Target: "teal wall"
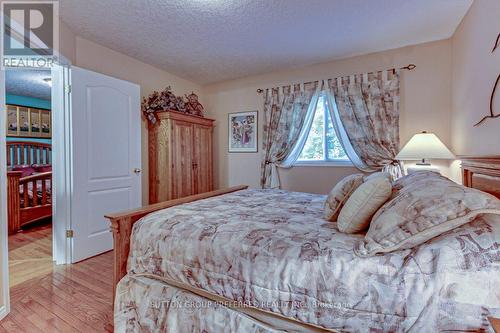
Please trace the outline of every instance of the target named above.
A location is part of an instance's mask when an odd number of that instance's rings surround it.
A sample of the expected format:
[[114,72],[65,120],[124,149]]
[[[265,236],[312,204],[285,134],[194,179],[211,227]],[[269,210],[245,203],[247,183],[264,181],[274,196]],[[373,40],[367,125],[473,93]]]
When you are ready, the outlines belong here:
[[[51,101],[24,96],[8,94],[6,94],[6,104],[10,104],[23,106],[51,110]],[[41,138],[33,138],[11,137],[7,137],[6,140],[7,142],[12,141],[20,141],[27,142],[25,141],[44,143],[51,144],[51,139]]]
[[6,94],[6,104],[10,104],[19,105],[23,106],[50,110],[51,108],[51,102],[50,100],[46,100],[35,98],[24,96],[8,94]]

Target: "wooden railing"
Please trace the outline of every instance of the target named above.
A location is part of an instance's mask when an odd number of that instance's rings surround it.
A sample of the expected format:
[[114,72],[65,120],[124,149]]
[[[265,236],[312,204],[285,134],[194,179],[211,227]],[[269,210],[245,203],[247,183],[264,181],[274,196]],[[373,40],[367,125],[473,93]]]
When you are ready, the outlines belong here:
[[[49,203],[47,195],[47,189],[52,189],[52,172],[44,172],[21,178],[19,179],[20,192],[22,188],[23,196],[23,208],[34,207],[48,204]],[[33,193],[32,197],[32,204],[30,204],[29,199],[29,191],[30,185]],[[41,198],[38,198],[38,189],[41,188],[42,196]]]
[[[52,215],[52,172],[45,172],[25,177],[21,177],[22,171],[9,171],[7,175],[8,201],[8,211],[9,233],[13,233],[19,231],[22,225],[48,217]],[[39,187],[41,191],[41,196],[39,199],[38,191]],[[29,195],[30,187],[32,192],[31,200]],[[21,198],[21,191],[22,193],[22,201]]]
[[7,167],[12,167],[18,165],[47,164],[52,164],[52,151],[51,144],[48,144],[36,142],[11,141],[7,143]]

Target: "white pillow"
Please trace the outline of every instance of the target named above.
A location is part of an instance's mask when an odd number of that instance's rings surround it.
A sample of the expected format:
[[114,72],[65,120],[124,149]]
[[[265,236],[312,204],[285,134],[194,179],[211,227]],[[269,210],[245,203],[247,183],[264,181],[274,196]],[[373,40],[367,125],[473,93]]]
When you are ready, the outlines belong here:
[[364,177],[364,182],[368,181],[369,180],[379,177],[384,177],[390,181],[391,181],[391,175],[387,172],[376,172],[369,174],[365,176]]
[[339,181],[330,192],[326,200],[324,207],[325,212],[324,213],[325,219],[335,222],[337,219],[340,211],[343,205],[356,188],[363,183],[363,174],[354,174],[346,177]]
[[383,204],[391,197],[392,191],[392,187],[391,183],[387,177],[373,177],[358,187],[345,203],[340,212],[337,222],[338,229],[342,232],[347,233],[356,233],[364,230],[368,228],[372,217]]

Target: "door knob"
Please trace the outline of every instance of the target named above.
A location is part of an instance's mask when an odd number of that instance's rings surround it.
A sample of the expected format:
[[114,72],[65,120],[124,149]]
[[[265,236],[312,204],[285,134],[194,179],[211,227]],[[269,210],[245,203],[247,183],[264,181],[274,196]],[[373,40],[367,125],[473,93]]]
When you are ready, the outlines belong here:
[[134,171],[134,173],[138,174],[141,173],[141,169],[137,168],[135,168]]

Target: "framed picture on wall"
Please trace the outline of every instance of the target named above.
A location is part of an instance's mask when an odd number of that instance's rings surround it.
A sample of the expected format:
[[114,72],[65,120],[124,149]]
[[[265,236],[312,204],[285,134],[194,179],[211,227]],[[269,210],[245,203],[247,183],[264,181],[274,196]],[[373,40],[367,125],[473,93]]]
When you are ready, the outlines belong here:
[[6,127],[7,136],[24,137],[38,137],[51,138],[52,133],[51,124],[51,111],[46,109],[40,109],[14,105],[7,105],[7,122]]
[[40,129],[40,111],[34,112],[36,111],[31,110],[30,114],[31,126],[31,135],[35,137],[40,135],[41,130]]
[[258,152],[258,111],[231,113],[228,116],[228,152]]
[[17,136],[18,134],[18,116],[17,107],[9,105],[7,105],[7,136]]
[[19,116],[19,135],[22,136],[28,136],[30,133],[30,124],[29,113],[29,109],[24,107],[20,107],[18,108]]
[[51,137],[51,112],[46,110],[41,110],[40,112],[40,116],[41,122],[40,120],[41,136],[44,137]]

